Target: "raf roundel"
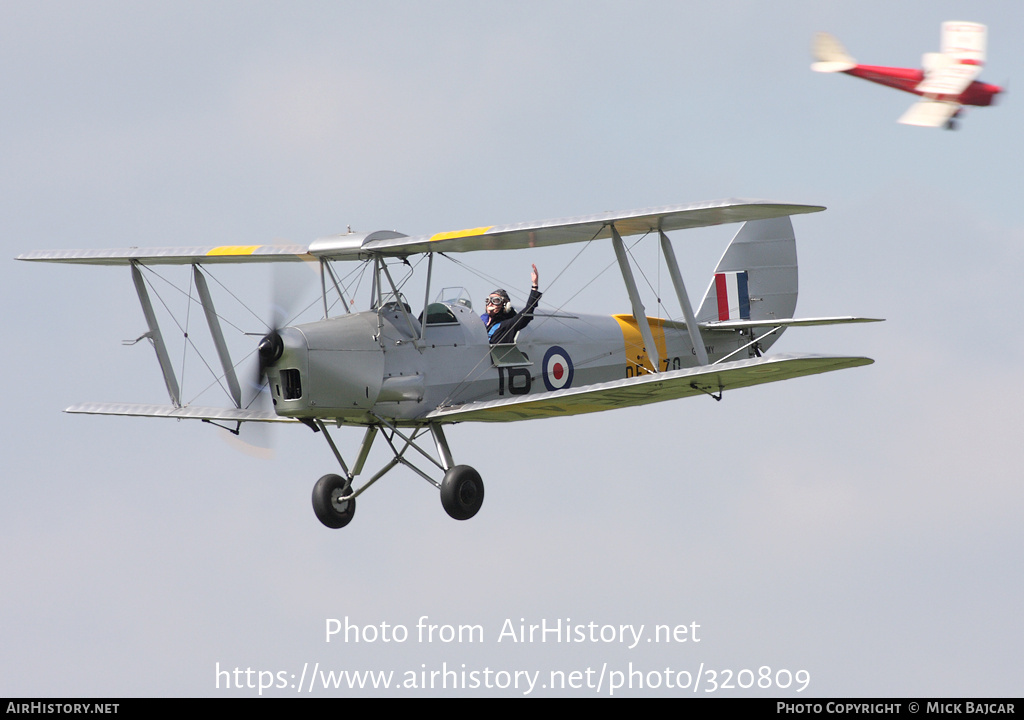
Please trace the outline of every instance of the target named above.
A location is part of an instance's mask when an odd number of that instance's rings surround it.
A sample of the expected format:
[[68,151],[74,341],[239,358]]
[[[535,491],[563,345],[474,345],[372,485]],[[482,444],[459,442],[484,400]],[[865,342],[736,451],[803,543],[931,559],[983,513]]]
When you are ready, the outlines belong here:
[[543,379],[548,392],[571,387],[573,379],[574,369],[570,356],[564,349],[558,346],[552,346],[545,354],[543,362]]

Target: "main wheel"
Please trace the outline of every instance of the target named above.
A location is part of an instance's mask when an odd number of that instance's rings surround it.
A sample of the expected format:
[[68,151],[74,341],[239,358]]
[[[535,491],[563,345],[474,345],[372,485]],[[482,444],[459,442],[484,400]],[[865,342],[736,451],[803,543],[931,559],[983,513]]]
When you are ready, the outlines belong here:
[[473,517],[481,508],[484,497],[484,485],[478,472],[470,466],[458,465],[447,471],[441,483],[440,490],[441,502],[446,512],[453,518],[459,520],[465,520]]
[[352,493],[352,489],[344,477],[334,474],[329,474],[320,478],[313,488],[312,501],[314,511],[318,519],[326,526],[333,529],[338,529],[347,525],[352,519],[354,515],[356,504],[355,498],[341,499]]

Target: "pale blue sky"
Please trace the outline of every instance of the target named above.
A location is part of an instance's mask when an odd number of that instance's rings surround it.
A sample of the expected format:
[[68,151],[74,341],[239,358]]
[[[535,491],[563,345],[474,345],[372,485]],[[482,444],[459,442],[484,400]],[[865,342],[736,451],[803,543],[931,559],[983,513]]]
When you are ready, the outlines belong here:
[[[806,668],[812,683],[800,696],[1019,696],[1022,486],[1019,460],[1022,341],[1016,330],[1024,227],[1018,210],[1024,147],[1015,81],[1024,76],[1024,9],[1008,2],[626,2],[128,3],[0,2],[0,225],[8,258],[38,248],[302,242],[345,229],[395,229],[410,234],[727,197],[753,197],[827,205],[827,212],[795,219],[801,274],[799,316],[854,314],[887,318],[886,324],[790,330],[774,350],[868,355],[873,366],[732,393],[720,403],[695,399],[609,413],[502,426],[460,425],[447,431],[456,460],[481,470],[488,498],[477,518],[460,524],[446,517],[434,491],[411,472],[398,469],[361,498],[353,525],[334,533],[320,526],[309,507],[310,487],[336,465],[324,441],[303,428],[281,428],[271,461],[242,455],[205,424],[70,416],[59,411],[80,400],[166,401],[152,350],[120,344],[143,333],[144,323],[127,270],[0,263],[8,336],[0,576],[0,696],[229,695],[215,688],[215,665],[300,673],[304,662],[332,669],[415,671],[455,665],[506,670],[665,669]],[[957,133],[897,125],[913,97],[851,78],[810,72],[812,34],[829,30],[864,63],[912,66],[939,45],[939,23],[952,18],[989,24],[989,60],[981,79],[1011,87],[998,107],[969,110]],[[575,294],[614,258],[598,247],[548,287],[575,249],[460,258],[519,290],[536,261],[549,302],[583,311],[626,312],[629,302],[615,271]],[[702,642],[680,646],[494,643],[505,618],[608,624],[701,624]],[[489,635],[484,645],[323,643],[324,619],[348,615],[359,624],[480,623]],[[691,295],[701,294],[733,227],[676,236]],[[232,275],[258,310],[267,301],[265,272]],[[456,267],[438,270],[480,298],[493,284]],[[334,435],[351,454],[361,434],[351,429]]]

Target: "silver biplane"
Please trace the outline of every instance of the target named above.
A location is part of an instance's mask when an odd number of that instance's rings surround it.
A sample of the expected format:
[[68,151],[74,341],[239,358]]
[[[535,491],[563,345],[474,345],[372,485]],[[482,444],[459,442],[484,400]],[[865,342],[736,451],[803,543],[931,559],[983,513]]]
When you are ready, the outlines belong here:
[[[343,472],[324,475],[313,487],[313,510],[324,525],[338,529],[352,521],[358,496],[396,465],[406,465],[440,490],[442,506],[453,519],[471,519],[483,505],[484,485],[476,469],[454,463],[444,426],[466,421],[505,422],[579,414],[695,396],[721,397],[727,390],[869,364],[870,358],[797,354],[763,355],[788,327],[872,321],[855,317],[793,318],[797,297],[797,256],[791,215],[821,211],[824,207],[749,200],[731,200],[704,204],[680,205],[409,237],[396,232],[348,233],[322,238],[307,245],[279,245],[38,251],[20,255],[18,260],[129,267],[146,322],[170,399],[170,405],[91,403],[69,406],[69,413],[197,419],[237,432],[243,423],[302,423],[323,435]],[[611,243],[631,304],[631,313],[603,316],[537,309],[512,343],[493,346],[466,293],[443,292],[429,302],[434,256],[485,250],[521,249],[594,241]],[[220,263],[271,263],[302,260],[319,265],[323,320],[271,329],[258,343],[259,382],[269,388],[274,407],[262,409],[245,400],[205,275]],[[192,265],[190,299],[202,307],[223,373],[217,378],[231,399],[231,407],[199,407],[184,402],[147,286],[146,272],[156,265]],[[719,262],[700,307],[693,312],[668,231],[743,222]],[[636,283],[623,237],[656,235],[682,312],[679,321],[647,317]],[[333,265],[338,261],[363,262],[372,271],[370,311],[352,312]],[[415,313],[393,279],[391,268],[421,253],[428,265],[422,312]],[[363,439],[350,466],[329,434],[329,426],[364,427]],[[355,482],[378,435],[383,436],[394,457],[358,488]],[[422,456],[444,475],[439,482],[409,458]],[[328,297],[339,296],[345,313],[331,313]]]

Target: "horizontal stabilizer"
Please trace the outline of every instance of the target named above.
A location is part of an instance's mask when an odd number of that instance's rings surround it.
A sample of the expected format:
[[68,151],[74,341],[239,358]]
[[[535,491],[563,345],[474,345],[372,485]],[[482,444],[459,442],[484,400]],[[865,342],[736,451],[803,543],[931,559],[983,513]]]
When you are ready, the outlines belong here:
[[885,320],[876,318],[866,318],[850,316],[836,316],[834,317],[804,318],[795,318],[768,320],[757,320],[715,321],[698,324],[701,329],[719,329],[736,330],[760,327],[788,327],[811,326],[870,322],[880,322]]
[[698,395],[715,394],[723,391],[870,364],[874,361],[868,358],[809,355],[774,355],[646,375],[569,389],[439,408],[427,415],[427,419],[448,422],[470,421],[501,422],[573,415],[647,404]]
[[816,62],[811,64],[811,69],[817,72],[828,73],[846,72],[857,67],[856,64],[840,62]]
[[297,422],[297,420],[279,416],[272,411],[266,411],[229,408],[159,405],[120,403],[81,403],[67,408],[64,412],[77,414],[113,415],[139,417],[159,417],[181,419],[194,419],[225,422]]

